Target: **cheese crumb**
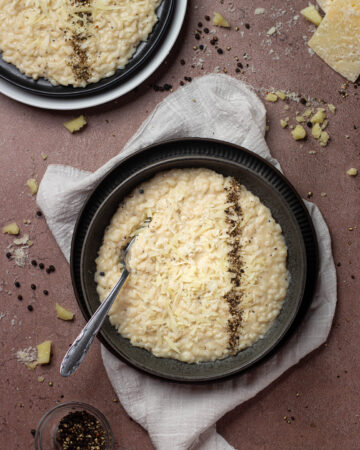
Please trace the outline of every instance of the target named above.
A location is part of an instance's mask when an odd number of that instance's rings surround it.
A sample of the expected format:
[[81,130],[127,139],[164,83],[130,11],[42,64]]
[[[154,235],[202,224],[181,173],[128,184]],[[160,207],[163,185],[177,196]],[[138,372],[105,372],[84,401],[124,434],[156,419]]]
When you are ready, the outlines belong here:
[[74,315],[75,314],[61,306],[60,304],[56,303],[56,313],[58,318],[66,321],[70,321],[73,320],[74,316]]
[[282,127],[282,128],[286,128],[288,125],[289,121],[289,117],[284,118],[286,119],[282,119],[281,118],[280,123]]
[[311,133],[312,131],[312,136],[317,139],[319,139],[321,135],[322,131],[320,126],[317,122],[312,128]]
[[37,346],[37,355],[38,355],[36,363],[39,364],[47,364],[50,362],[51,354],[51,346],[52,342],[49,340],[47,340],[38,345]]
[[277,30],[276,26],[271,27],[268,31],[267,34],[269,36],[270,36],[274,35],[277,31]]
[[292,137],[296,140],[301,140],[305,138],[306,136],[306,132],[303,126],[299,125],[298,124],[292,132],[291,131]]
[[214,12],[213,19],[213,25],[222,27],[226,28],[230,28],[230,23],[220,14],[216,12]]
[[265,8],[256,8],[254,12],[255,16],[256,15],[264,14],[266,12]]
[[306,121],[304,117],[299,115],[297,116],[296,117],[296,121],[299,123],[304,123]]
[[277,91],[276,94],[281,100],[285,100],[287,98],[285,93],[280,91]]
[[273,93],[268,93],[265,98],[266,101],[271,102],[276,102],[278,99],[277,95]]
[[355,168],[350,168],[347,172],[346,171],[347,175],[354,177],[357,176],[358,172],[359,171]]
[[80,115],[80,116],[70,121],[66,122],[63,124],[66,129],[72,133],[73,133],[80,130],[81,129],[87,124],[86,117],[85,119],[84,115]]
[[329,110],[334,114],[335,114],[336,110],[336,108],[333,104],[329,104],[327,105]]
[[300,13],[308,20],[314,24],[314,25],[319,26],[322,20],[322,17],[318,11],[314,6],[315,5],[311,5],[301,10]]
[[317,108],[317,112],[315,113],[311,119],[310,119],[313,124],[317,123],[322,124],[324,121],[326,117],[325,113],[325,109],[323,108]]
[[6,225],[2,228],[2,232],[3,234],[18,235],[20,231],[20,229],[16,222],[14,222],[7,225]]
[[38,182],[33,178],[29,178],[26,183],[29,188],[31,195],[35,195],[38,191]]
[[319,141],[321,146],[325,147],[325,145],[326,147],[330,138],[329,134],[325,131],[322,131]]
[[41,156],[43,160],[47,160],[48,156],[47,154],[43,153],[41,153]]

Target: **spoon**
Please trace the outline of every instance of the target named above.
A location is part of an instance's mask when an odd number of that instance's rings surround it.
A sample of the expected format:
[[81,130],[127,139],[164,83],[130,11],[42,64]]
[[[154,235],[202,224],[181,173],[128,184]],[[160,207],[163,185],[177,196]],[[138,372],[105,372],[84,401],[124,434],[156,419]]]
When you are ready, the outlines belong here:
[[75,340],[63,358],[60,368],[60,374],[65,377],[69,376],[75,372],[85,357],[95,337],[99,331],[111,307],[130,273],[126,263],[127,256],[138,234],[139,230],[143,228],[150,223],[151,218],[147,218],[144,222],[143,226],[139,228],[126,247],[123,252],[122,259],[122,263],[124,268],[120,278],[105,299],[97,309]]

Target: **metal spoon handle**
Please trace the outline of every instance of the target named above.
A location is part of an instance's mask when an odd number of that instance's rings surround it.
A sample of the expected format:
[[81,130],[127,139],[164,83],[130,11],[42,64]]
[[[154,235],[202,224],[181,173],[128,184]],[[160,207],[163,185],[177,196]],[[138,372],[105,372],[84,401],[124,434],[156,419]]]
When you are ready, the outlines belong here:
[[75,372],[86,355],[94,339],[101,327],[106,317],[108,312],[127,278],[129,274],[128,270],[125,267],[120,278],[104,301],[97,309],[91,318],[72,344],[64,357],[60,367],[60,374],[65,377],[69,376]]

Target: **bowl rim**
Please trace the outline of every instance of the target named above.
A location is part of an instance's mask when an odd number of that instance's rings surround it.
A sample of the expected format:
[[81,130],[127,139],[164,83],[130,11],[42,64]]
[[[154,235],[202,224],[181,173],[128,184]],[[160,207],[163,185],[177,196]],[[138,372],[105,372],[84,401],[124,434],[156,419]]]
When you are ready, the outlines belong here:
[[[77,302],[85,320],[89,320],[90,313],[79,294],[76,280],[74,262],[74,254],[76,250],[76,238],[83,214],[92,196],[106,179],[122,165],[134,157],[158,147],[185,142],[213,143],[230,147],[243,152],[258,160],[272,170],[290,189],[301,207],[307,220],[314,246],[314,264],[315,270],[309,278],[309,267],[307,267],[306,248],[303,242],[305,261],[305,277],[301,292],[301,299],[298,303],[292,319],[288,325],[281,333],[276,341],[257,357],[240,369],[234,369],[223,375],[219,376],[199,378],[195,380],[181,375],[168,377],[146,367],[137,361],[127,357],[123,357],[111,347],[100,331],[97,336],[101,343],[116,357],[127,364],[151,376],[173,382],[197,384],[218,381],[223,381],[237,374],[242,373],[270,358],[288,339],[304,316],[312,299],[318,274],[319,263],[318,244],[315,229],[309,212],[300,196],[294,187],[282,173],[271,163],[257,154],[241,146],[226,141],[210,138],[188,137],[160,141],[137,150],[126,156],[100,178],[88,194],[77,217],[72,236],[70,258],[70,267],[72,283]],[[175,160],[185,160],[187,156],[172,158]],[[131,176],[129,176],[118,185],[128,181]],[[215,157],[206,156],[211,160]],[[305,299],[306,290],[308,295]],[[90,224],[94,221],[92,217]],[[306,305],[303,300],[307,300]],[[222,159],[227,160],[224,156]]]
[[83,402],[77,401],[72,401],[68,402],[63,402],[58,404],[51,408],[43,414],[39,421],[36,429],[35,438],[35,450],[42,450],[41,444],[41,440],[43,428],[54,413],[58,411],[65,410],[72,407],[77,407],[81,408],[94,415],[101,422],[104,427],[109,443],[107,450],[113,450],[114,446],[114,438],[111,426],[110,425],[104,414],[95,407],[89,404]]

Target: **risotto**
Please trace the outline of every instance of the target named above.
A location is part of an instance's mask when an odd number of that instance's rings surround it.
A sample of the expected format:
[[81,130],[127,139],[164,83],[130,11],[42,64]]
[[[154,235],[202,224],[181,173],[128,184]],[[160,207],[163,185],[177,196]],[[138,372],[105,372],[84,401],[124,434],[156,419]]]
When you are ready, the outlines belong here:
[[159,357],[169,357],[189,363],[220,359],[239,352],[264,336],[281,309],[288,288],[288,274],[286,266],[287,250],[280,225],[275,222],[270,211],[259,199],[234,179],[207,169],[175,169],[157,175],[139,186],[122,202],[107,228],[96,261],[97,268],[95,279],[100,300],[104,300],[122,273],[121,256],[133,233],[150,217],[151,223],[140,231],[129,253],[128,265],[131,271],[128,280],[109,312],[110,320],[122,336],[129,339],[134,346],[143,347]]
[[40,77],[46,78],[54,85],[72,85],[76,87],[83,87],[90,83],[94,83],[105,77],[113,75],[116,70],[125,66],[140,42],[146,40],[157,20],[156,10],[162,0],[13,0],[0,0],[0,49],[4,60],[15,65],[23,73],[36,80]]

